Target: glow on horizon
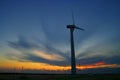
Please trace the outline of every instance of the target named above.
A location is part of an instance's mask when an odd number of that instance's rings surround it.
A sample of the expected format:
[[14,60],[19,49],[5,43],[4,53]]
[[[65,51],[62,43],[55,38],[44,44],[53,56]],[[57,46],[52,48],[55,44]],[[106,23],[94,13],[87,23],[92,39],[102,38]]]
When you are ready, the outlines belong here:
[[[22,62],[6,60],[7,61],[3,61],[5,62],[1,65],[0,64],[0,69],[9,70],[14,70],[14,69],[19,71],[20,70],[35,70],[50,71],[66,71],[71,69],[71,66],[70,65],[66,66],[62,66],[52,65],[44,63],[29,62]],[[102,68],[120,68],[120,65],[118,64],[108,64],[102,61],[103,62],[99,62],[91,64],[81,65],[77,65],[77,67],[76,68],[80,70],[93,69],[99,68],[97,69]]]

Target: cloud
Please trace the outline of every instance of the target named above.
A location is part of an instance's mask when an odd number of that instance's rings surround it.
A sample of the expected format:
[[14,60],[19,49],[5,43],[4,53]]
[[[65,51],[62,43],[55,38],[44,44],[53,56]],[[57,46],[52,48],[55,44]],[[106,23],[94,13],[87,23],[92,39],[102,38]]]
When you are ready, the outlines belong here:
[[28,60],[32,62],[47,63],[47,64],[56,65],[62,66],[65,65],[69,65],[69,62],[65,60],[63,61],[56,60],[52,60],[46,59],[36,55],[32,54],[31,54],[28,56],[24,57],[24,60]]
[[84,40],[79,43],[77,48],[76,49],[76,60],[77,64],[86,64],[93,63],[101,61],[106,61],[108,63],[116,64],[120,64],[120,60],[119,62],[120,56],[120,39],[119,35],[115,33],[111,33],[112,30],[107,31],[103,31],[103,33],[101,30],[97,32],[96,31],[93,35],[93,33],[88,37],[84,38]]
[[34,54],[39,57],[52,61],[64,61],[65,59],[65,58],[57,54],[52,53],[54,54],[45,53],[41,51],[36,50],[32,52],[34,53]]
[[78,65],[82,65],[95,63],[103,61],[104,62],[110,64],[120,64],[120,59],[119,61],[120,57],[120,56],[119,56],[105,57],[101,56],[97,55],[99,56],[87,57],[86,57],[82,59],[77,59],[76,62]]
[[[61,56],[65,57],[66,60],[69,60],[70,58],[69,56],[68,53],[70,53],[68,50],[66,51],[66,49],[68,49],[68,45],[67,48],[66,48],[66,45],[62,45],[61,47],[60,44],[57,43],[57,44],[55,44],[54,45],[49,43],[49,42],[42,42],[42,41],[40,41],[39,39],[36,39],[37,42],[41,45],[40,48],[42,48],[42,50],[44,50],[46,53],[49,52],[49,55],[50,53],[55,53],[61,55]],[[61,43],[62,44],[62,43]],[[59,47],[58,46],[59,46]]]
[[[22,57],[18,60],[21,61],[29,61],[38,62],[42,62],[55,65],[69,65],[71,61],[70,56],[70,50],[68,46],[66,46],[67,44],[60,43],[56,44],[52,44],[49,42],[43,42],[40,40],[35,38],[31,39],[30,40],[25,37],[21,36],[18,36],[18,41],[8,41],[8,43],[9,47],[13,48],[18,51],[22,53],[20,54],[22,55],[16,56],[14,56],[19,58],[20,56]],[[99,32],[95,34],[90,36],[80,43],[76,50],[76,60],[77,64],[83,63],[81,64],[92,63],[98,61],[104,60],[108,62],[110,61],[114,63],[115,61],[118,63],[120,63],[119,61],[116,61],[117,60],[119,60],[120,56],[119,52],[120,54],[119,46],[120,48],[119,39],[120,39],[119,37],[114,35],[112,36],[108,36],[108,32],[107,35],[101,34]],[[29,41],[34,40],[34,43]],[[25,55],[27,56],[22,56]],[[115,60],[111,60],[112,59],[113,59]],[[99,35],[101,36],[98,36]],[[105,36],[102,36],[103,35]]]
[[38,48],[40,46],[30,43],[25,37],[21,36],[18,36],[18,41],[14,42],[8,41],[8,45],[13,48],[16,49],[29,49]]
[[113,58],[117,56],[119,56],[120,58],[120,54],[118,53],[120,53],[119,46],[118,47],[115,43],[115,45],[111,44],[104,44],[106,45],[102,44],[101,46],[101,44],[98,46],[92,47],[88,49],[85,49],[87,50],[83,52],[78,55],[77,54],[77,59],[81,59],[90,58],[98,57],[105,58]]
[[89,37],[88,37],[81,42],[77,48],[76,51],[77,55],[76,53],[76,58],[79,59],[89,58],[93,58],[99,56],[104,57],[108,58],[106,57],[112,57],[110,58],[117,56],[119,56],[120,58],[120,48],[119,50],[120,45],[120,41],[119,41],[120,39],[118,35],[111,33],[111,29],[110,32],[102,31],[104,32],[99,31],[95,33]]
[[90,64],[77,66],[78,69],[82,70],[89,69],[102,68],[120,68],[120,65],[118,64],[109,64],[103,61],[99,61],[101,62],[98,62]]
[[15,49],[16,50],[21,54],[17,55],[17,53],[11,53],[11,55],[14,54],[16,55],[11,56],[7,56],[10,54],[5,55],[8,57],[6,58],[13,59],[20,61],[29,61],[38,62],[51,64],[56,65],[64,65],[69,64],[70,59],[69,56],[68,56],[62,52],[58,49],[54,48],[53,46],[46,43],[38,42],[34,43],[30,42],[31,41],[22,36],[19,36],[18,39],[18,41],[12,42],[13,41],[8,41],[8,46]]

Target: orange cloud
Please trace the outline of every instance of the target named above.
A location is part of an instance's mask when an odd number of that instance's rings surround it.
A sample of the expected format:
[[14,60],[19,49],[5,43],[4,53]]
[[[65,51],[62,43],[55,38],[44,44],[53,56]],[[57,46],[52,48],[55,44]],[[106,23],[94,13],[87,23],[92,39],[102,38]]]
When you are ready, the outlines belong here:
[[120,65],[118,64],[108,64],[102,61],[103,62],[92,63],[94,64],[81,65],[77,65],[77,68],[81,70],[89,69],[100,68],[116,68],[120,67]]

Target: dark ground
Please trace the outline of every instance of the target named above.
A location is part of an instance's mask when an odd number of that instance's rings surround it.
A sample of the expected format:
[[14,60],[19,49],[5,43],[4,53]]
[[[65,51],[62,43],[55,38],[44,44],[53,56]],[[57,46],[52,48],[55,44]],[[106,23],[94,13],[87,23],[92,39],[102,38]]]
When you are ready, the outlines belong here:
[[120,74],[79,74],[75,75],[65,74],[34,74],[20,73],[0,73],[0,80],[120,80]]

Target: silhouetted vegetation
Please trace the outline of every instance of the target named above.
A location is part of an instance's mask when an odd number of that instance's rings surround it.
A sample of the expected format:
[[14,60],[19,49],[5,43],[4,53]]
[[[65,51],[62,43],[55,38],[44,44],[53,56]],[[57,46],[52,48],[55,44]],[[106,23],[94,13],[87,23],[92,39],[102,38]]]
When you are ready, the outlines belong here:
[[15,74],[11,73],[3,73],[5,74],[0,74],[0,80],[120,80],[120,75],[119,77],[120,74],[79,74],[75,75],[65,74],[29,74],[25,73],[27,74],[23,73],[25,74],[19,73],[13,73]]

